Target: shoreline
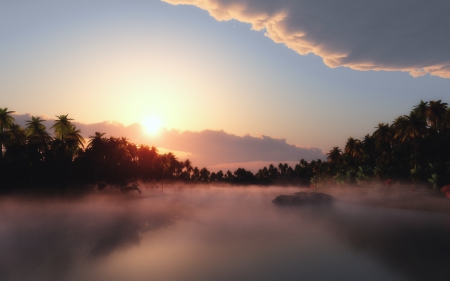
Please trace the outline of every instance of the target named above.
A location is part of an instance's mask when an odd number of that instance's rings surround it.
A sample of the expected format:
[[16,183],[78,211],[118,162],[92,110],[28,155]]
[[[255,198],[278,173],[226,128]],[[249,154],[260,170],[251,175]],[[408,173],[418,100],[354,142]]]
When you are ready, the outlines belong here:
[[441,193],[436,190],[431,189],[421,186],[398,185],[398,186],[387,187],[383,186],[367,187],[344,187],[340,186],[328,187],[320,187],[313,190],[317,192],[322,192],[333,196],[337,201],[346,203],[388,208],[436,212],[450,213],[450,200]]

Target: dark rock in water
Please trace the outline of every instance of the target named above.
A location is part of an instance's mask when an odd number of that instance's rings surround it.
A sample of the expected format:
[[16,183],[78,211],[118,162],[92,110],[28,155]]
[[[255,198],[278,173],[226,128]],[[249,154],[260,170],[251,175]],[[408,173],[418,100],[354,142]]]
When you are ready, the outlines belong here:
[[330,195],[322,193],[314,192],[298,192],[293,195],[280,195],[275,198],[272,202],[279,205],[296,205],[317,204],[330,204],[334,201],[334,197]]

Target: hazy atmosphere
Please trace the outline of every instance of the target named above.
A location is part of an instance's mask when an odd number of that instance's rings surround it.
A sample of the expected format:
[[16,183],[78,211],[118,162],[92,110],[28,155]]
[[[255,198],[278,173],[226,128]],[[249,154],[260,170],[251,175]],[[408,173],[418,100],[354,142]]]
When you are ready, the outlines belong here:
[[0,0],[0,281],[230,281],[301,280],[390,281],[449,281],[450,243],[450,1],[402,0],[126,0]]
[[[55,120],[55,115],[67,114],[76,121],[88,125],[111,122],[122,131],[114,136],[126,135],[131,140],[171,150],[177,150],[203,158],[200,165],[261,161],[286,162],[318,155],[301,149],[307,147],[327,152],[334,146],[343,146],[347,137],[361,138],[381,122],[390,122],[400,114],[405,114],[421,100],[437,100],[449,97],[449,39],[443,35],[449,23],[449,4],[443,2],[409,1],[372,1],[362,4],[357,1],[345,1],[337,5],[332,1],[164,1],[144,1],[2,1],[0,12],[0,90],[3,105],[17,114],[29,114]],[[233,135],[239,138],[264,136],[281,141],[278,155],[256,157],[254,152],[234,154],[227,159],[207,159],[208,155],[197,155],[199,148],[180,144],[194,135],[199,139],[208,139],[204,130],[223,131],[222,138]],[[145,124],[148,120],[176,135],[178,142],[165,140],[164,134],[143,134],[134,128],[134,136],[127,135],[134,123]],[[233,150],[246,151],[248,139],[233,143]],[[216,150],[230,148],[229,143],[225,140],[216,143]],[[98,125],[98,130],[113,135],[109,127]],[[85,137],[91,134],[83,130]],[[300,148],[294,155],[295,146]]]
[[[159,280],[172,281],[217,280],[299,280],[299,277],[312,280],[446,280],[450,246],[449,214],[373,207],[349,203],[374,196],[349,195],[332,206],[280,207],[270,202],[276,194],[293,192],[299,189],[234,187],[230,188],[183,188],[171,187],[163,193],[146,189],[146,195],[136,198],[94,196],[69,202],[53,200],[48,201],[0,200],[0,221],[2,228],[0,235],[0,279],[13,281],[60,280]],[[440,199],[430,198],[429,205],[442,203]]]

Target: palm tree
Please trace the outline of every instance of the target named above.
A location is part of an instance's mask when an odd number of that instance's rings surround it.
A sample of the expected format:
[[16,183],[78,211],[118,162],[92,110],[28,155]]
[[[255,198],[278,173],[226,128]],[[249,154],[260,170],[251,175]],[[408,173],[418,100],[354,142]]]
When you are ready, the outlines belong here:
[[39,150],[45,149],[47,145],[52,139],[50,135],[46,130],[46,126],[41,123],[47,120],[43,120],[39,118],[41,117],[35,117],[33,115],[31,120],[26,121],[27,125],[25,131],[27,135],[29,145],[30,144],[36,144],[39,146]]
[[190,160],[188,159],[187,158],[184,162],[184,167],[186,170],[186,175],[187,179],[190,179],[191,178],[191,174],[193,170],[192,164]]
[[450,129],[450,108],[447,108],[446,112],[443,117],[443,119],[441,125],[441,131]]
[[6,133],[8,137],[8,145],[16,144],[19,145],[23,145],[25,144],[26,136],[24,129],[17,124],[12,124]]
[[366,134],[362,140],[362,147],[364,155],[364,160],[367,164],[372,165],[374,164],[376,153],[376,143],[374,138],[368,134]]
[[278,178],[279,172],[277,168],[272,164],[270,164],[268,170],[268,174],[271,181],[276,181]]
[[224,177],[224,179],[228,182],[233,182],[234,178],[234,177],[233,173],[229,170],[228,169]]
[[104,165],[105,159],[107,152],[107,139],[104,137],[105,133],[95,132],[94,135],[89,136],[89,140],[85,152],[86,159],[89,161],[87,162],[92,164],[91,168],[93,172],[93,181],[101,180],[105,180],[104,176],[102,172]]
[[287,163],[281,164],[283,163],[279,163],[278,167],[279,173],[281,177],[282,178],[286,176],[288,168],[288,164]]
[[210,175],[211,173],[207,170],[208,169],[204,167],[204,168],[201,169],[199,173],[200,174],[199,179],[200,181],[204,183],[208,183],[209,181]]
[[222,181],[223,179],[223,177],[224,175],[222,170],[219,170],[216,174],[216,178],[218,181]]
[[26,121],[27,125],[25,129],[26,134],[28,142],[27,141],[28,147],[27,158],[29,159],[31,164],[30,175],[30,185],[34,180],[34,174],[35,170],[34,165],[39,163],[41,160],[45,159],[44,156],[48,148],[48,144],[50,143],[52,139],[50,135],[46,130],[46,126],[41,123],[45,121],[39,118],[41,117],[36,117],[32,116],[30,120]]
[[5,130],[3,129],[8,129],[13,123],[16,120],[10,115],[16,111],[8,111],[8,109],[6,108],[0,108],[0,131],[2,132]]
[[426,134],[426,122],[425,117],[413,110],[410,115],[406,115],[398,117],[394,122],[392,126],[394,129],[394,138],[398,140],[401,144],[411,140],[413,141],[414,149],[414,167],[416,172],[418,171],[417,160],[417,147],[418,145],[417,140],[422,137]]
[[198,167],[194,167],[192,171],[193,171],[192,178],[195,182],[199,182],[198,181],[200,177],[200,169],[199,171]]
[[12,124],[7,131],[0,133],[5,137],[4,141],[5,151],[5,155],[9,161],[14,162],[20,162],[25,159],[25,151],[26,135],[24,129],[17,124]]
[[349,137],[346,144],[345,149],[345,153],[351,156],[356,160],[358,161],[362,159],[363,153],[361,142],[360,140]]
[[16,111],[10,111],[9,112],[7,108],[0,108],[0,135],[1,133],[0,140],[0,159],[2,159],[3,151],[3,145],[6,137],[3,133],[5,129],[10,129],[8,128],[12,125],[15,120],[15,119],[10,115]]
[[426,110],[425,113],[429,125],[435,130],[439,130],[447,109],[447,103],[442,103],[441,100],[435,101],[433,100],[429,102],[429,105]]
[[138,166],[140,173],[141,178],[145,180],[148,180],[154,176],[154,171],[153,167],[156,159],[157,159],[158,155],[158,151],[157,150],[154,146],[150,148],[149,146],[145,145],[141,145],[138,150]]
[[387,124],[383,123],[379,123],[377,127],[375,127],[376,129],[372,136],[375,139],[376,147],[381,153],[384,152],[389,152],[391,147],[392,136],[392,132],[391,127]]
[[65,134],[65,140],[67,144],[68,150],[74,154],[80,149],[78,148],[84,148],[85,139],[81,136],[81,130],[76,128],[73,124]]
[[71,122],[73,119],[68,118],[68,114],[64,115],[55,116],[58,118],[54,121],[54,125],[50,129],[54,129],[55,135],[55,139],[52,143],[52,148],[56,153],[60,157],[68,161],[72,161],[75,154],[79,152],[79,149],[84,148],[85,141],[81,134],[81,130],[77,129]]
[[414,107],[414,111],[420,115],[424,116],[425,118],[428,107],[428,102],[424,102],[422,99],[419,104],[420,105],[418,105]]
[[68,118],[68,114],[64,115],[55,116],[59,119],[55,120],[54,125],[50,128],[55,130],[55,137],[64,140],[65,135],[72,130],[72,126],[73,126],[71,122],[73,119]]
[[341,163],[341,159],[342,151],[339,147],[335,146],[330,152],[326,153],[328,162],[329,163],[334,167],[336,167],[338,170],[339,168],[339,164]]
[[89,135],[90,140],[88,145],[87,148],[90,149],[95,147],[99,145],[105,141],[107,140],[104,137],[105,133],[95,132],[95,134],[90,136]]

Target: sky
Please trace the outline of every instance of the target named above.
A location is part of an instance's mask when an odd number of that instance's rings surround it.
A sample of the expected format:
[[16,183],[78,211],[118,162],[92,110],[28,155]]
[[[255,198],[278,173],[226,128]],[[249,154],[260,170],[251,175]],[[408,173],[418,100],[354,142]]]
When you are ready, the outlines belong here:
[[[446,36],[450,22],[450,2],[414,0],[341,1],[323,0],[211,0],[49,1],[0,0],[0,107],[16,111],[17,121],[33,115],[53,119],[55,115],[68,114],[83,128],[86,137],[98,130],[114,136],[125,135],[133,142],[155,145],[162,151],[177,151],[180,157],[190,157],[200,165],[213,166],[229,164],[295,162],[302,158],[309,160],[320,158],[334,146],[344,147],[348,137],[360,138],[369,133],[381,122],[391,123],[397,116],[406,114],[422,100],[440,100],[450,103],[450,37]],[[157,134],[146,134],[140,125],[152,118],[157,119],[162,127]]]

